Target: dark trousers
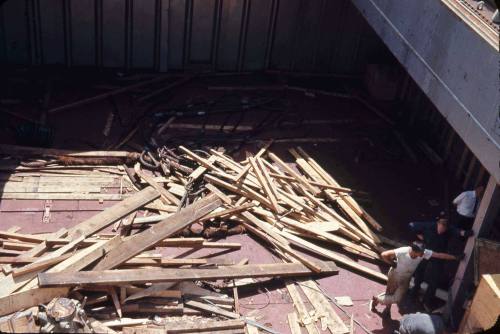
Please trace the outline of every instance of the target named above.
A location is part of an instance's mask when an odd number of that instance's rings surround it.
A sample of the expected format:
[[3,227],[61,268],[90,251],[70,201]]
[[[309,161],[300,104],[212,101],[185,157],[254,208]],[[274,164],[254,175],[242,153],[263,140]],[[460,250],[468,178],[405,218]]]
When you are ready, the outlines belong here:
[[472,218],[460,215],[459,213],[455,211],[452,222],[457,228],[467,230],[471,229],[474,222],[474,218]]
[[434,296],[438,286],[440,278],[444,272],[444,264],[443,260],[438,259],[422,260],[414,274],[414,278],[415,288],[417,292],[420,287],[421,283],[425,281],[428,285],[426,292],[424,296],[424,303],[429,304]]

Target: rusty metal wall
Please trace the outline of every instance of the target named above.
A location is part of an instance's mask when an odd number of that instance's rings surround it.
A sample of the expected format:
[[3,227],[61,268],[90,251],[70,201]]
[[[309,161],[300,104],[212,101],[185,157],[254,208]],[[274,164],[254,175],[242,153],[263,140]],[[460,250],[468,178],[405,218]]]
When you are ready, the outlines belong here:
[[7,0],[0,9],[0,58],[2,63],[17,64],[115,67],[160,70],[185,70],[193,69],[231,71],[274,69],[294,71],[348,73],[360,72],[373,55],[384,51],[385,47],[354,7],[349,0]]

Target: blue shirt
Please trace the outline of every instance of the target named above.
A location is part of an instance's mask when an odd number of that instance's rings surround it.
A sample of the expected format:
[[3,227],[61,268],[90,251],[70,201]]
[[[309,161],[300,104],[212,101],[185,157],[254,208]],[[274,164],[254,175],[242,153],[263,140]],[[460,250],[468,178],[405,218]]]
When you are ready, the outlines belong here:
[[460,236],[460,230],[455,227],[448,224],[448,228],[444,233],[440,234],[437,233],[437,222],[431,222],[410,222],[409,224],[410,228],[414,233],[423,235],[423,242],[425,243],[425,247],[435,252],[447,252],[449,239],[454,236]]

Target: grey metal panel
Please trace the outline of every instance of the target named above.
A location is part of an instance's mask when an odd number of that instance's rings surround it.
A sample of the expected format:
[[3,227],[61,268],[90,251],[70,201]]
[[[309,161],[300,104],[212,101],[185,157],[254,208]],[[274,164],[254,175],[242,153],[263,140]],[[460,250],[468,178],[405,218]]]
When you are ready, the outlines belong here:
[[26,18],[26,5],[25,1],[8,1],[3,4],[4,34],[5,42],[6,58],[9,63],[16,64],[26,64],[30,62],[28,40],[29,42],[29,37],[27,29]]
[[[429,0],[414,1],[352,0],[419,86],[427,95],[488,171],[496,180],[500,182],[500,134],[495,132],[495,120],[498,116],[498,94],[499,90],[498,71],[498,51],[441,2]],[[419,15],[415,18],[414,12],[424,12],[430,15]]]
[[131,66],[135,68],[154,68],[155,36],[156,8],[156,0],[134,0],[132,8],[133,13],[132,18],[132,43],[131,47],[132,51],[132,59]]
[[169,40],[169,52],[168,56],[169,60],[169,68],[177,70],[184,68],[184,54],[185,32],[186,10],[186,0],[170,0],[169,15],[168,42]]
[[42,0],[39,7],[42,49],[42,64],[65,64],[66,60],[65,29],[64,22],[64,13],[63,2],[60,0]]
[[192,0],[191,26],[190,27],[189,62],[197,64],[206,64],[211,62],[214,26],[214,19],[216,0]]
[[237,70],[239,50],[240,43],[241,25],[242,16],[243,12],[244,0],[233,0],[231,1],[223,1],[222,8],[220,31],[218,46],[217,69],[228,71],[233,71]]
[[244,59],[243,70],[258,70],[265,67],[265,62],[267,39],[269,36],[269,25],[271,17],[272,0],[251,0],[249,8],[247,30],[246,34]]
[[125,37],[126,39],[125,31],[125,1],[121,0],[104,0],[102,3],[102,50],[102,62],[104,66],[111,67],[121,67],[125,65]]
[[289,70],[292,62],[294,50],[293,45],[294,38],[297,26],[296,21],[297,17],[300,15],[299,8],[300,0],[280,0],[278,4],[278,9],[275,33],[275,37],[272,48],[270,67],[282,70]]
[[71,24],[71,45],[72,63],[77,66],[82,65],[90,66],[91,65],[96,65],[95,46],[95,13],[94,0],[73,0],[70,2]]

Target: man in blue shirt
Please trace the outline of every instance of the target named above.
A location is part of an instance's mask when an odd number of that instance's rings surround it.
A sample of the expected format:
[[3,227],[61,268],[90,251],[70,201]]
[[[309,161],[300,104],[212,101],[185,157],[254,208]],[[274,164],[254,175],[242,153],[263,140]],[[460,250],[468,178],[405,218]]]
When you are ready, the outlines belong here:
[[[434,252],[444,253],[448,253],[448,242],[453,237],[469,237],[473,235],[472,230],[461,230],[453,226],[450,226],[447,218],[440,218],[434,222],[410,222],[409,226],[412,232],[416,233],[418,239],[422,240],[426,245],[426,247]],[[429,308],[430,303],[435,294],[439,280],[444,270],[445,263],[442,259],[433,258],[422,261],[414,273],[414,287],[411,294],[417,295],[421,284],[425,279],[428,285],[423,301],[424,307]],[[463,254],[458,258],[463,260]]]

